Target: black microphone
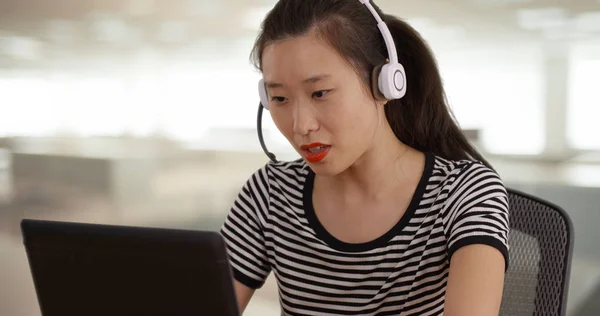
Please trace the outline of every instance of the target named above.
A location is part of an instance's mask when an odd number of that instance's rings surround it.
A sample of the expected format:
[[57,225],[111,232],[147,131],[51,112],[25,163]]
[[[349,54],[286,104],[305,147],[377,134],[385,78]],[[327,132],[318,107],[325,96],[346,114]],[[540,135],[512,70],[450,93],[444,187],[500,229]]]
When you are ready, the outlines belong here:
[[257,131],[260,144],[264,152],[269,158],[270,160],[274,162],[278,162],[275,155],[267,150],[263,137],[262,130],[262,117],[263,107],[261,103],[259,101],[259,106],[257,118]]

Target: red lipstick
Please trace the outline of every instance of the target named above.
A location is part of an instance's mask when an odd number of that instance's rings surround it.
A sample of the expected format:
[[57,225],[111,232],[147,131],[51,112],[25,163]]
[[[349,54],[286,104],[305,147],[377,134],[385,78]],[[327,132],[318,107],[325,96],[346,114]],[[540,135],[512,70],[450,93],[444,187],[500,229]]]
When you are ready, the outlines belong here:
[[305,145],[302,145],[300,148],[303,152],[304,157],[310,162],[317,163],[321,161],[326,157],[330,150],[331,146],[317,142]]

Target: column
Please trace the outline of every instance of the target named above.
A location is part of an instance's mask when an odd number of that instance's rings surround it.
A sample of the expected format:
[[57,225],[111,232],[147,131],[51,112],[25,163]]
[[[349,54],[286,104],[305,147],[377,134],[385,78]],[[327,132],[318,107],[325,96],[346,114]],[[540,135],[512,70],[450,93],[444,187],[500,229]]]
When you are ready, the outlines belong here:
[[551,159],[560,159],[569,155],[570,150],[567,138],[567,123],[569,92],[569,54],[570,52],[569,43],[559,42],[544,43],[542,54],[542,82],[543,88],[544,124],[545,131],[544,134],[545,143],[543,155]]

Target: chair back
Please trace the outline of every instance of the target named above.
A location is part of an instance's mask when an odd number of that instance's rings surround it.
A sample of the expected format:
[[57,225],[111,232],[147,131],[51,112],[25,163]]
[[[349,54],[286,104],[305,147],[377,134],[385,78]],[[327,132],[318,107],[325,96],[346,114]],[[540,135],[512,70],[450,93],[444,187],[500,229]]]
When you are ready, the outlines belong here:
[[509,239],[509,268],[506,273],[503,297],[500,314],[513,316],[528,315],[565,315],[573,247],[573,226],[570,218],[566,212],[558,206],[528,194],[508,188],[508,195],[510,208],[509,213],[510,228]]

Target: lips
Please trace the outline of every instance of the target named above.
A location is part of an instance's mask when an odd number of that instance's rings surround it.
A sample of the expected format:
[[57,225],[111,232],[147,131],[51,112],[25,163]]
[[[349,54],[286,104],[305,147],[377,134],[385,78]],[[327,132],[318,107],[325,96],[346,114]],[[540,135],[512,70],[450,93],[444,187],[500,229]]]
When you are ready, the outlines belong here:
[[307,145],[303,145],[299,148],[303,151],[303,156],[310,162],[317,163],[323,160],[327,155],[331,149],[331,145],[315,142],[317,143],[312,143]]

